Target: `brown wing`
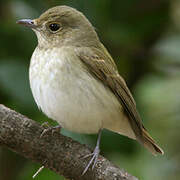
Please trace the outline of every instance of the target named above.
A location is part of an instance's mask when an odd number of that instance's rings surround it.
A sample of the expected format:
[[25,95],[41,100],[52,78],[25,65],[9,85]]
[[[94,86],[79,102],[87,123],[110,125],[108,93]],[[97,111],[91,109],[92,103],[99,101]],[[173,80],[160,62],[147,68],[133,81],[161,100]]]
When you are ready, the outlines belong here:
[[105,49],[99,50],[95,48],[78,48],[75,50],[78,56],[87,67],[88,65],[88,69],[92,75],[93,75],[98,79],[113,92],[118,99],[119,101],[122,105],[129,118],[128,117],[131,126],[133,130],[136,135],[137,139],[141,141],[142,133],[143,126],[139,114],[136,109],[136,105],[134,100],[124,80],[123,79],[119,74],[116,66],[113,61],[111,57]]

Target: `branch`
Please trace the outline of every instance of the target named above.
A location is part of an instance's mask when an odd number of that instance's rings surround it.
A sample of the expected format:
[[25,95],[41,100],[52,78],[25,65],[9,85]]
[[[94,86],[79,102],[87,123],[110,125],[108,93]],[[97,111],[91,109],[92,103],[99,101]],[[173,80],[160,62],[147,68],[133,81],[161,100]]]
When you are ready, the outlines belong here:
[[54,133],[53,135],[50,133],[45,134],[41,139],[40,136],[44,128],[38,123],[0,104],[0,145],[6,146],[8,148],[27,158],[39,163],[57,173],[57,174],[62,175],[67,178],[71,180],[137,180],[137,178],[133,177],[123,170],[114,165],[109,161],[100,155],[97,164],[93,171],[90,168],[84,176],[81,175],[89,160],[90,159],[83,159],[84,156],[91,153],[91,150],[85,146],[75,141],[68,137],[64,136],[59,133]]

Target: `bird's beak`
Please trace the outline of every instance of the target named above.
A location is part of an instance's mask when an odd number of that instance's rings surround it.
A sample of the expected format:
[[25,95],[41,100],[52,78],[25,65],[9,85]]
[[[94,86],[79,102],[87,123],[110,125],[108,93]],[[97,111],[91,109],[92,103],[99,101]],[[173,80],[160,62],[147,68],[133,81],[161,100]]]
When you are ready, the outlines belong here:
[[34,20],[28,19],[24,19],[16,21],[17,24],[20,24],[25,26],[31,28],[35,29],[37,26],[35,24]]

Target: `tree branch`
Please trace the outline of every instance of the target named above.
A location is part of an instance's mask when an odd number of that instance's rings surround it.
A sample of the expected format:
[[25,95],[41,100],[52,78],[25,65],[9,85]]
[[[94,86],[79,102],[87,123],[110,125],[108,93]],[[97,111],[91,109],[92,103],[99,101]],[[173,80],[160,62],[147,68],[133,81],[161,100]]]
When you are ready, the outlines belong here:
[[45,134],[41,139],[40,136],[44,128],[38,123],[0,104],[0,145],[5,146],[10,149],[25,157],[41,164],[47,168],[52,170],[58,174],[72,180],[137,180],[137,178],[133,177],[123,170],[114,165],[108,160],[101,156],[99,158],[96,166],[93,171],[90,168],[84,176],[81,175],[89,160],[90,159],[83,159],[84,156],[91,153],[91,150],[77,142],[68,137],[63,136],[59,133],[54,133],[53,135],[50,133]]

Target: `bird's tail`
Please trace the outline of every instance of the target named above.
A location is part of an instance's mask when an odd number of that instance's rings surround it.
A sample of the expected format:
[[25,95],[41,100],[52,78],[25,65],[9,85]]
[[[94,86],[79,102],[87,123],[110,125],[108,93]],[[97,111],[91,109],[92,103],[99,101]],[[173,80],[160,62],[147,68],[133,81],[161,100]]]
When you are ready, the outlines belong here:
[[143,127],[142,136],[143,136],[141,140],[141,142],[144,146],[145,147],[154,155],[158,155],[156,154],[159,153],[163,155],[164,153],[163,151],[155,142],[145,129]]

